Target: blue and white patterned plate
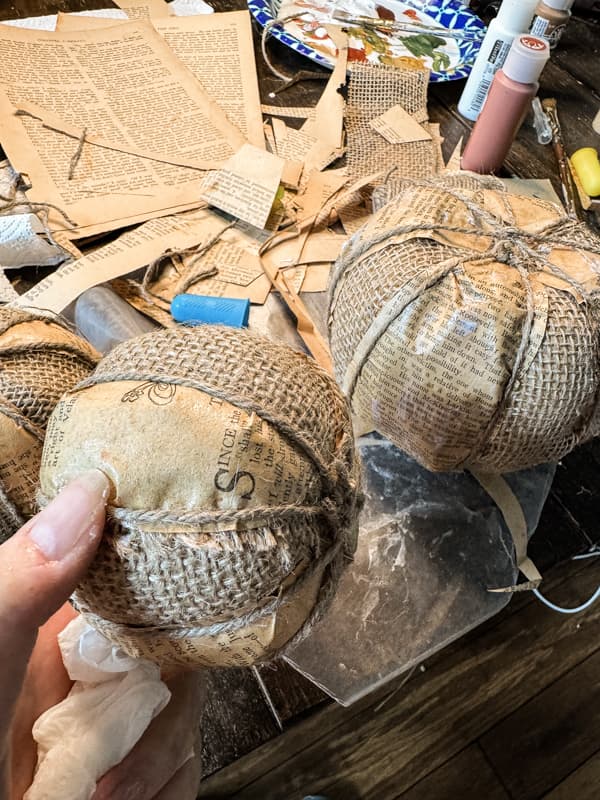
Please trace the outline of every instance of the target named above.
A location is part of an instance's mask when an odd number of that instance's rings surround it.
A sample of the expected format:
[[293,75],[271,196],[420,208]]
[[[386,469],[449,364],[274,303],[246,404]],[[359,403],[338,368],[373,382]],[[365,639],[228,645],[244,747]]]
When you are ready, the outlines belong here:
[[270,34],[285,45],[325,67],[332,68],[335,61],[335,48],[323,26],[323,22],[329,22],[334,8],[341,9],[355,16],[378,17],[382,19],[403,21],[462,31],[470,38],[458,39],[443,36],[443,31],[414,35],[383,32],[378,29],[344,25],[349,34],[349,60],[396,65],[419,62],[431,70],[431,82],[438,82],[465,78],[469,73],[479,49],[485,30],[484,23],[457,0],[351,0],[248,0],[248,8],[262,27],[273,21],[281,7],[281,17],[297,12],[300,16],[284,28],[278,24],[270,28]]

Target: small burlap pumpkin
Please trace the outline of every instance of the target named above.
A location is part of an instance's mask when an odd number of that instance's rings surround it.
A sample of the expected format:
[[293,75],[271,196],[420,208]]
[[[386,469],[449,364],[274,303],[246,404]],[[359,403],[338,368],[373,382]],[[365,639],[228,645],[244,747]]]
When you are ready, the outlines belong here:
[[351,240],[335,265],[330,288],[330,342],[337,375],[363,428],[376,429],[431,470],[471,469],[495,474],[556,460],[599,431],[598,395],[599,385],[600,241],[585,225],[568,220],[555,205],[490,187],[490,181],[467,177],[400,185],[397,193]]
[[89,375],[98,361],[98,355],[87,343],[72,333],[57,319],[7,307],[0,307],[0,542],[12,535],[35,510],[35,500],[42,449],[47,420],[59,399],[64,392]]
[[105,534],[94,563],[73,598],[91,624],[132,655],[144,656],[164,665],[213,666],[247,665],[268,658],[317,617],[333,590],[344,559],[356,549],[359,471],[347,404],[333,380],[309,358],[249,332],[204,325],[193,329],[179,328],[148,334],[117,346],[91,376],[62,399],[50,421],[41,471],[41,486],[46,498],[53,497],[74,474],[93,467],[102,469],[114,484]]

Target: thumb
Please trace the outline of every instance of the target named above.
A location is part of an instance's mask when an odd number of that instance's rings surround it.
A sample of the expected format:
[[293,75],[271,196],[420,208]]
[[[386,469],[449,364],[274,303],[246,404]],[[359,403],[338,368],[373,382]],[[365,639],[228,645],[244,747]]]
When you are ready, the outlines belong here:
[[3,715],[10,713],[19,691],[23,676],[39,627],[65,602],[84,574],[93,558],[103,530],[106,503],[109,491],[109,481],[99,470],[92,470],[74,480],[45,508],[28,522],[10,539],[0,546],[0,650],[2,664],[0,686],[0,740],[9,720]]

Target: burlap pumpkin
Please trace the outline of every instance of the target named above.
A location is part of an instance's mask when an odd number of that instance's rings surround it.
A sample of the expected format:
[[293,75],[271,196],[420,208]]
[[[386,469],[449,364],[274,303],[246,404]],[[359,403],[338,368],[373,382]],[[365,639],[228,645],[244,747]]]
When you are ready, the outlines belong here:
[[100,364],[94,374],[62,399],[50,421],[41,472],[42,491],[51,498],[72,475],[94,466],[103,470],[114,484],[105,535],[94,563],[75,595],[75,603],[94,626],[132,655],[149,657],[158,663],[197,666],[247,665],[268,658],[319,614],[333,589],[344,560],[356,547],[359,470],[347,404],[333,380],[309,358],[249,332],[209,326],[192,329],[178,328],[149,334],[117,346]]
[[98,355],[87,343],[69,331],[59,320],[7,307],[0,307],[0,542],[9,537],[35,512],[35,497],[45,429],[48,418],[62,394],[88,375],[97,363]]
[[351,240],[336,263],[330,287],[330,338],[336,373],[363,427],[378,430],[425,466],[434,470],[476,469],[494,473],[515,470],[558,459],[599,431],[598,395],[599,387],[600,240],[584,225],[567,219],[557,206],[529,197],[518,197],[466,176],[455,180],[400,185],[398,192]]

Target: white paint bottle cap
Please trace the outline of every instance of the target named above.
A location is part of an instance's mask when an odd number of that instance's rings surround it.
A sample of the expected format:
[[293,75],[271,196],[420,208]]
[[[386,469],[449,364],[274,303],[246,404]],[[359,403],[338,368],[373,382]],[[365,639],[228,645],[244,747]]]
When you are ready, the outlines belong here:
[[503,73],[509,78],[519,83],[527,84],[536,83],[550,55],[548,43],[543,39],[527,34],[523,34],[515,38],[502,69]]

